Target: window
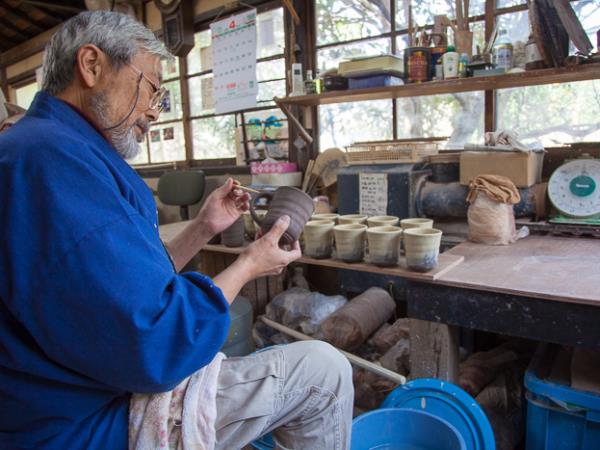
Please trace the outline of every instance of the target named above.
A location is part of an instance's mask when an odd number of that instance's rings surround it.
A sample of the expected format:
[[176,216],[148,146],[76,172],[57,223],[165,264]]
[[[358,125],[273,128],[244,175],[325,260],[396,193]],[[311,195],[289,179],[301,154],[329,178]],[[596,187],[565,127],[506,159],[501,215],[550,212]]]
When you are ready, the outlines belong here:
[[[279,158],[287,159],[287,121],[277,112],[266,113],[274,107],[273,96],[283,97],[286,95],[285,67],[284,53],[285,47],[283,8],[279,7],[262,12],[257,15],[257,77],[258,85],[257,108],[252,111],[232,114],[216,115],[212,95],[212,70],[211,33],[208,28],[195,34],[195,46],[187,57],[191,123],[193,142],[193,159],[198,160],[232,158],[237,156],[239,160],[259,160],[272,154]],[[267,129],[286,129],[285,138],[281,135],[271,138],[266,134],[257,135],[254,131],[257,122],[263,122],[268,119]],[[274,150],[272,139],[276,139],[277,146],[286,149],[284,153]],[[262,149],[271,148],[272,152],[257,151],[256,148]]]
[[15,103],[19,106],[25,109],[28,109],[32,102],[35,96],[39,89],[37,83],[38,82],[32,82],[13,89],[14,99]]
[[[483,93],[462,94],[391,100],[381,100],[323,106],[319,106],[320,148],[346,146],[356,141],[448,136],[448,148],[461,147],[466,142],[482,139],[484,126],[484,108]],[[408,46],[407,26],[409,0],[390,0],[395,2],[395,13],[393,18],[390,1],[360,0],[315,0],[317,35],[317,62],[319,69],[326,70],[337,67],[341,61],[359,57],[393,53],[401,57]],[[454,18],[455,1],[451,0],[412,2],[413,20],[415,26],[433,25],[433,15],[444,14]],[[474,35],[474,45],[484,46],[484,21],[470,23]],[[469,16],[482,15],[485,9],[485,0],[470,1]]]
[[166,87],[167,93],[162,103],[163,109],[157,122],[152,124],[141,152],[133,159],[128,162],[132,164],[162,163],[176,161],[182,161],[186,159],[185,142],[183,127],[183,114],[180,84],[179,59],[162,62],[162,73],[163,81],[162,86]]
[[[511,89],[504,89],[496,92],[497,104],[497,128],[514,130],[519,133],[519,138],[526,143],[538,142],[545,146],[552,146],[581,141],[598,141],[600,137],[600,80],[569,83],[545,85]],[[595,44],[595,35],[600,27],[600,0],[579,0],[570,3],[593,44]],[[515,40],[527,40],[529,34],[528,11],[525,10],[498,15],[498,21],[501,27],[507,28]],[[498,5],[507,6],[522,3],[500,0]],[[576,53],[572,45],[570,53]]]

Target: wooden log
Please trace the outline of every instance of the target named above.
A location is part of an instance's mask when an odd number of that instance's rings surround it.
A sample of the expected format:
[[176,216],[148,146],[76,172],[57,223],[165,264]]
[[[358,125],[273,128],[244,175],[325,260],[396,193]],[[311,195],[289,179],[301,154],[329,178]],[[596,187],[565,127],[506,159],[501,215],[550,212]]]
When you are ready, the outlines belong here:
[[438,378],[456,383],[458,379],[458,343],[459,331],[458,327],[432,322],[415,319],[411,319],[410,328],[410,375],[411,379],[420,378]]
[[396,305],[389,293],[383,289],[377,287],[373,287],[356,297],[333,314],[321,324],[321,330],[325,339],[336,347],[348,350],[353,350],[359,347],[370,335],[393,315]]

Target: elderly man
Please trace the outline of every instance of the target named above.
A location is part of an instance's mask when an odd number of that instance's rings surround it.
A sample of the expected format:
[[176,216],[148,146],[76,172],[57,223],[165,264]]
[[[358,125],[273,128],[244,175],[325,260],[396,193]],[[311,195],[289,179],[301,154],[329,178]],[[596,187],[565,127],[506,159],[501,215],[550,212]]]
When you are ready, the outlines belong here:
[[[270,232],[247,248],[233,264],[213,279],[197,273],[177,273],[212,236],[228,227],[247,207],[248,198],[230,180],[211,194],[195,220],[165,248],[159,239],[156,207],[150,190],[124,160],[138,153],[138,143],[159,115],[161,104],[160,60],[168,56],[150,31],[125,15],[105,12],[85,12],[69,20],[57,31],[46,48],[43,86],[24,118],[0,136],[0,355],[0,449],[111,449],[168,447],[238,449],[270,430],[282,448],[335,450],[349,448],[353,392],[349,364],[335,349],[321,342],[307,342],[272,348],[241,358],[220,359],[217,353],[224,342],[229,326],[228,307],[244,284],[257,277],[278,273],[301,254],[297,244],[291,249],[280,249],[277,242],[290,221],[283,217]],[[164,416],[152,411],[154,400],[163,406],[168,397]],[[190,393],[192,382],[201,392]]]

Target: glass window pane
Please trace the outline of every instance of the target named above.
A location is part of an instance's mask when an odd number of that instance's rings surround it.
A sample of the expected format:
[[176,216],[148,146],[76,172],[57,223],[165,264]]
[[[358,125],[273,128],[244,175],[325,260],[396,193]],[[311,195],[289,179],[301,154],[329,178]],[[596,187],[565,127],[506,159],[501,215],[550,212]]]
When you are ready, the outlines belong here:
[[454,149],[463,147],[465,143],[477,143],[483,141],[484,119],[484,97],[483,92],[472,92],[468,93],[440,95],[397,99],[398,138],[445,137],[450,138],[445,147]]
[[210,114],[214,114],[214,110],[213,89],[212,84],[213,78],[212,74],[209,74],[201,76],[193,77],[188,80],[190,103],[190,114],[193,116],[205,115]]
[[285,47],[284,18],[283,20],[283,8],[277,8],[257,15],[257,58],[263,58],[284,53]]
[[140,144],[140,151],[136,157],[128,160],[126,161],[131,165],[142,164],[146,164],[149,162],[148,157],[148,144],[147,140],[144,140],[144,142]]
[[163,100],[163,110],[160,115],[159,120],[164,121],[178,119],[182,118],[183,113],[182,110],[182,104],[180,86],[179,80],[178,80],[162,84],[168,92]]
[[317,45],[346,41],[379,35],[391,31],[390,0],[383,0],[376,2],[365,1],[323,0],[316,0],[317,40]]
[[600,28],[600,0],[581,0],[579,1],[571,2],[571,5],[575,11],[576,14],[589,37],[592,44],[596,47],[596,33]]
[[32,102],[35,96],[39,89],[38,88],[37,82],[34,82],[15,89],[14,88],[15,103],[19,106],[25,109],[28,109]]
[[504,8],[513,6],[522,5],[527,3],[526,0],[497,0],[497,8]]
[[169,123],[171,124],[158,125],[152,126],[149,133],[150,147],[150,158],[152,163],[167,162],[172,161],[185,160],[185,146],[183,130],[183,126],[181,122]]
[[337,68],[340,61],[365,56],[373,56],[383,54],[391,53],[391,41],[387,37],[380,39],[374,39],[356,43],[331,47],[317,51],[317,59],[318,65],[321,70],[327,70],[333,68]]
[[390,100],[377,100],[352,103],[348,103],[319,106],[320,148],[324,150],[331,147],[343,147],[355,142],[392,139],[392,105]]
[[174,57],[170,59],[161,61],[162,77],[163,80],[167,80],[179,77],[179,58]]
[[211,36],[210,30],[205,30],[194,34],[194,46],[187,56],[188,74],[192,74],[212,69],[212,59]]
[[276,60],[261,62],[257,63],[257,79],[259,82],[262,81],[278,79],[285,79],[285,59],[278,59]]
[[501,90],[497,91],[497,111],[498,129],[514,130],[519,133],[519,139],[526,143],[531,143],[537,139],[545,146],[553,146],[566,143],[584,141],[600,141],[600,80],[586,81]]
[[207,118],[192,120],[191,125],[193,137],[193,151],[194,159],[214,159],[235,157],[236,141],[235,122],[234,115],[225,115]]
[[506,30],[508,38],[513,45],[518,41],[525,43],[527,42],[530,34],[530,28],[528,15],[528,11],[518,11],[520,12],[505,14],[497,16],[498,30]]
[[[455,17],[455,0],[445,0],[443,1],[429,2],[417,1],[419,2],[412,1],[413,26],[421,26],[434,24],[434,15],[445,15],[452,19]],[[408,6],[411,0],[397,0],[396,25],[396,29],[408,29]],[[485,0],[474,0],[469,3],[469,17],[485,14]]]
[[396,7],[396,29],[408,29],[408,17],[409,3],[412,3],[413,26],[423,26],[427,24],[433,24],[434,16],[445,14],[450,18],[454,18],[454,0],[449,0],[430,2],[425,2],[421,1],[417,2],[409,0],[397,0]]
[[286,93],[285,90],[286,86],[285,84],[285,80],[281,80],[277,81],[258,83],[258,92],[257,101],[271,101],[275,97],[285,97]]

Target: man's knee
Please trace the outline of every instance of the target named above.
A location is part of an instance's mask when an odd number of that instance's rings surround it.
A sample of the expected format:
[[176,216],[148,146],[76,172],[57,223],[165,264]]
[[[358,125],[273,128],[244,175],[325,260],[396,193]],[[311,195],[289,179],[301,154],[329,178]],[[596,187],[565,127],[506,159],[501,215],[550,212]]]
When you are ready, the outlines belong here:
[[315,340],[309,341],[298,342],[300,348],[306,361],[306,365],[305,369],[308,380],[316,385],[329,390],[338,396],[353,393],[352,374],[352,369],[346,357],[331,345],[322,341]]

